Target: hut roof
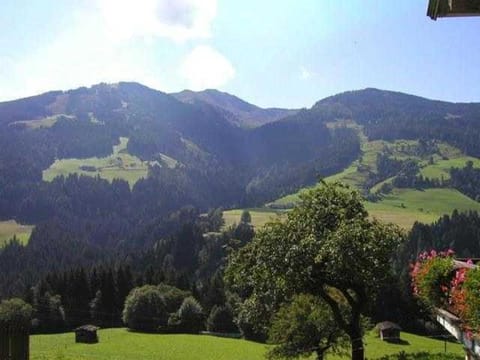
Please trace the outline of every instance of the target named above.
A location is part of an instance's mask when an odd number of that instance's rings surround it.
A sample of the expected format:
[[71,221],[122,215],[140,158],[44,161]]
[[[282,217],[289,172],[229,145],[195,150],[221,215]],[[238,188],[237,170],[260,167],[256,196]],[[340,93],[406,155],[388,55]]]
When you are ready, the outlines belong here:
[[427,14],[431,19],[435,20],[439,17],[447,17],[470,16],[480,16],[480,0],[429,0]]
[[75,329],[75,331],[84,331],[93,332],[99,329],[99,327],[92,325],[84,325]]
[[381,331],[389,329],[392,329],[401,330],[401,327],[397,324],[389,321],[385,321],[377,324],[376,327]]

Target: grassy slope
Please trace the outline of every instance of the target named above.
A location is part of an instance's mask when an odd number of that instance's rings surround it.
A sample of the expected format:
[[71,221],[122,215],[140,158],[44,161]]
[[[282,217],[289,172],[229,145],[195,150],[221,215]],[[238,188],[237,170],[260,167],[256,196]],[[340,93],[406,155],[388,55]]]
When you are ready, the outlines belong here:
[[[371,215],[381,220],[393,222],[405,228],[410,228],[415,221],[430,222],[434,221],[442,215],[451,213],[454,209],[463,210],[475,210],[480,211],[480,203],[476,202],[454,189],[428,189],[424,191],[413,189],[396,189],[376,203],[366,202],[366,207]],[[473,161],[475,167],[480,167],[480,159],[466,156],[457,149],[443,143],[439,144],[439,150],[444,157],[448,157],[448,160],[444,160],[438,155],[434,155],[434,164],[429,165],[428,160],[408,154],[408,148],[417,145],[416,141],[398,140],[394,142],[376,141],[366,141],[363,137],[362,150],[363,154],[361,159],[355,161],[342,172],[326,178],[325,181],[340,181],[348,184],[355,188],[362,188],[369,171],[376,171],[376,156],[385,146],[389,147],[395,157],[400,159],[409,157],[418,161],[421,167],[420,173],[430,178],[449,179],[449,168],[454,167],[464,167],[467,161]],[[299,201],[299,192],[282,197],[268,205],[291,206]],[[376,192],[384,182],[390,182],[392,178],[374,186],[371,191]]]
[[17,121],[11,124],[12,125],[23,125],[28,129],[34,130],[36,129],[45,128],[49,128],[56,124],[59,119],[62,118],[70,120],[74,120],[75,118],[76,117],[70,115],[60,114],[61,115],[56,115],[40,119],[34,120],[29,120]]
[[[99,344],[92,345],[80,344],[75,344],[73,333],[50,335],[37,335],[31,337],[31,360],[59,359],[66,360],[84,360],[88,359],[109,360],[117,359],[132,360],[151,360],[155,359],[170,360],[250,360],[263,359],[268,348],[267,345],[242,340],[228,339],[196,335],[165,335],[145,334],[129,332],[124,329],[107,329],[99,331]],[[402,333],[403,344],[392,344],[381,341],[372,334],[366,335],[366,354],[369,359],[400,352],[413,353],[424,351],[432,353],[440,353],[444,351],[444,342],[410,334]],[[462,348],[459,344],[448,343],[447,348],[448,352],[459,355],[461,360]],[[327,359],[340,359],[341,357],[329,355]]]
[[392,193],[384,197],[382,200],[375,203],[370,202],[366,202],[366,207],[370,215],[380,220],[396,223],[401,226],[407,229],[411,227],[415,221],[430,223],[436,220],[444,214],[449,214],[455,209],[462,211],[475,210],[480,211],[480,203],[475,201],[453,189],[427,189],[423,191],[412,189],[395,189]]
[[438,160],[435,164],[429,165],[421,169],[420,173],[425,177],[442,179],[442,177],[446,180],[450,178],[449,170],[453,167],[459,168],[463,168],[467,161],[472,161],[474,167],[480,168],[480,159],[475,158],[466,156],[461,156],[452,159],[444,160]]
[[[72,159],[68,159],[56,160],[48,169],[43,172],[43,179],[46,181],[51,181],[57,176],[63,175],[65,176],[72,173],[76,173],[91,176],[99,176],[109,181],[118,178],[123,179],[129,182],[132,187],[138,180],[147,176],[148,167],[148,163],[143,161],[137,157],[130,155],[127,151],[128,138],[121,137],[119,145],[114,146],[112,155],[104,158]],[[175,166],[177,162],[175,160],[164,155],[161,160],[168,166]],[[85,171],[79,168],[83,166],[91,166],[96,168],[96,171]]]
[[27,225],[22,225],[17,223],[13,219],[8,221],[0,221],[0,249],[4,244],[5,242],[11,239],[15,235],[20,242],[26,244],[32,232],[33,226]]
[[164,360],[182,360],[186,359],[197,360],[225,360],[264,359],[266,345],[241,340],[217,338],[208,336],[192,335],[165,335],[145,334],[129,332],[124,329],[99,330],[100,343],[94,345],[74,344],[74,334],[45,335],[33,336],[31,342],[31,360],[63,359],[67,360],[106,359],[111,360],[115,359]]

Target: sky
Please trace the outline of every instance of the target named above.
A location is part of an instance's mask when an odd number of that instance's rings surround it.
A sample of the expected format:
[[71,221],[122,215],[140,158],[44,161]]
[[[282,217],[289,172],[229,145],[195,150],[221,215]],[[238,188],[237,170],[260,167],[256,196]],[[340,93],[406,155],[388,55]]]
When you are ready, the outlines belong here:
[[93,0],[3,0],[0,15],[0,102],[33,95],[52,90],[65,90],[104,82],[135,81],[164,92],[176,92],[185,89],[199,90],[214,88],[228,92],[262,107],[309,107],[322,98],[344,91],[373,87],[404,92],[435,99],[459,102],[480,102],[480,17],[439,19],[435,22],[426,16],[427,0],[387,1],[383,0]]

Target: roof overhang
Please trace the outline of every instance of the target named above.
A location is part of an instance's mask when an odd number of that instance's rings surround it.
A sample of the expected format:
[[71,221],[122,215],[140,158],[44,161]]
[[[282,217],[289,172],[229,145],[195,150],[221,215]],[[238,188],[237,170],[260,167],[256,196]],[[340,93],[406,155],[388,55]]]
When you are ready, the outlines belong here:
[[474,16],[480,16],[480,0],[429,0],[427,14],[432,20],[436,20],[439,17],[451,17]]

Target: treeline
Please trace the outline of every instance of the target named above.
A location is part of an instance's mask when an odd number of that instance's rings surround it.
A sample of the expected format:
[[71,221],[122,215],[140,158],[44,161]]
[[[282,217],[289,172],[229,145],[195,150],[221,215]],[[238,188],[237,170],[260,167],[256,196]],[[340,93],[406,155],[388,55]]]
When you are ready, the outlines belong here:
[[[84,266],[89,267],[99,263],[112,261],[137,254],[144,254],[163,262],[153,249],[162,250],[162,257],[167,251],[178,252],[174,260],[182,264],[182,251],[195,251],[183,248],[182,241],[187,242],[187,246],[194,243],[195,249],[204,242],[202,234],[207,232],[218,231],[222,223],[221,210],[211,211],[204,216],[200,216],[200,212],[192,207],[185,207],[168,215],[160,213],[156,217],[140,212],[136,217],[121,216],[116,212],[108,214],[93,211],[90,218],[67,215],[55,217],[38,225],[34,230],[28,245],[24,246],[13,240],[0,251],[0,297],[9,297],[21,294],[25,286],[32,286],[44,273],[60,271],[67,268]],[[188,232],[181,236],[183,230]],[[138,260],[132,260],[133,264]]]
[[473,161],[467,161],[465,168],[452,168],[450,171],[451,178],[450,181],[451,186],[473,199],[480,201],[480,168],[473,168]]
[[173,305],[169,306],[168,313],[175,313],[185,297],[192,296],[198,300],[207,316],[212,309],[226,307],[228,302],[223,283],[223,267],[228,251],[242,246],[252,239],[254,232],[246,216],[241,223],[222,232],[217,232],[222,223],[221,211],[214,210],[204,216],[187,219],[192,214],[193,208],[178,213],[178,221],[182,224],[175,233],[158,241],[149,249],[141,252],[125,253],[120,258],[106,258],[101,265],[82,265],[72,268],[64,267],[65,270],[54,270],[43,276],[34,286],[28,287],[24,290],[24,299],[33,306],[35,311],[34,318],[35,332],[55,332],[73,328],[83,323],[94,323],[103,327],[122,326],[122,313],[127,296],[133,288],[148,285],[159,286],[167,292],[163,296],[175,298]]

